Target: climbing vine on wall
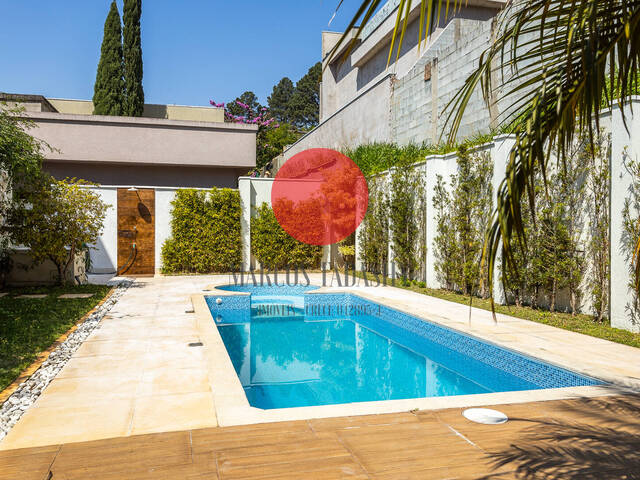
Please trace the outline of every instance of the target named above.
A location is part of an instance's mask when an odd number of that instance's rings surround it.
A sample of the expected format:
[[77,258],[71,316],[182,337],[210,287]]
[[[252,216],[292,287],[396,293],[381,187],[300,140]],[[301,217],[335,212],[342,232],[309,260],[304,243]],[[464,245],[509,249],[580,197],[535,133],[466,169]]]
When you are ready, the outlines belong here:
[[[630,280],[628,287],[631,291],[635,292],[635,286],[638,280],[636,276],[635,268],[633,268],[633,259],[635,252],[635,247],[640,237],[640,161],[629,158],[628,154],[625,150],[625,163],[628,171],[632,179],[629,196],[625,201],[623,212],[623,222],[622,243],[624,250],[625,258],[629,266]],[[637,294],[634,293],[631,301],[626,306],[626,310],[633,323],[637,325],[640,321],[640,300]]]
[[423,265],[426,252],[425,238],[426,214],[424,200],[425,196],[422,166],[415,167],[408,162],[404,162],[395,167],[391,172],[390,186],[388,200],[388,204],[390,227],[390,237],[393,247],[393,259],[403,280],[414,279],[419,268]]
[[460,148],[457,159],[458,171],[452,176],[448,186],[442,177],[437,178],[433,199],[433,206],[436,218],[436,235],[434,241],[436,261],[435,268],[441,282],[446,288],[468,294],[487,296],[488,292],[486,281],[487,273],[486,269],[481,267],[481,257],[485,231],[487,227],[492,206],[492,194],[491,179],[494,172],[490,157],[487,153],[470,153],[464,148]]
[[589,288],[596,319],[600,323],[608,312],[609,300],[610,266],[610,214],[609,210],[610,198],[609,186],[610,182],[610,137],[600,134],[593,150],[589,150],[591,160],[590,175],[587,183],[587,187],[590,217],[589,222],[589,239],[587,249],[588,258],[590,265]]
[[590,297],[595,316],[601,322],[608,310],[609,270],[609,137],[599,133],[594,150],[590,146],[586,138],[582,138],[569,150],[565,164],[555,165],[547,173],[549,180],[545,189],[539,176],[535,178],[536,211],[531,213],[528,202],[522,202],[525,237],[516,239],[513,260],[518,269],[512,269],[503,261],[503,279],[507,300],[513,301],[518,305],[525,303],[537,307],[540,299],[546,296],[550,310],[555,311],[558,306],[558,296],[564,290],[568,295],[569,310],[574,314],[579,310],[583,298]]
[[368,182],[369,192],[369,198],[368,209],[359,232],[359,243],[361,247],[359,254],[365,270],[377,274],[386,273],[387,268],[389,244],[389,230],[388,207],[386,197],[385,178],[378,175],[378,177],[370,178]]

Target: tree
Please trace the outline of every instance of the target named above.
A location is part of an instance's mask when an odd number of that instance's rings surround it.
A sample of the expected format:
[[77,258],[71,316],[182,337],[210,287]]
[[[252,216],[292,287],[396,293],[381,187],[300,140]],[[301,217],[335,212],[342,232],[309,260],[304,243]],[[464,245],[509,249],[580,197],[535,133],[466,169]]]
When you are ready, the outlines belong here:
[[143,115],[144,101],[144,92],[142,83],[143,73],[143,67],[141,41],[141,29],[140,25],[141,9],[141,4],[142,0],[124,0],[123,18],[124,22],[124,30],[123,34],[124,44],[124,71],[126,98],[123,114],[134,117],[139,117]]
[[[551,148],[557,149],[558,163],[564,165],[568,148],[582,132],[587,132],[591,150],[595,148],[593,120],[597,131],[600,111],[610,105],[617,105],[625,117],[624,108],[638,89],[638,73],[640,69],[640,0],[585,0],[569,3],[564,0],[524,0],[507,2],[495,40],[480,58],[479,64],[449,105],[448,136],[450,142],[455,141],[467,104],[479,86],[487,104],[498,89],[505,104],[513,106],[502,118],[503,126],[510,127],[517,138],[506,169],[506,175],[497,192],[497,202],[487,234],[483,254],[489,268],[489,287],[492,283],[495,263],[500,249],[508,263],[514,266],[513,255],[516,238],[525,238],[522,202],[535,202],[533,177],[540,172],[546,184]],[[329,53],[329,59],[335,58],[344,43],[350,41],[344,57],[348,56],[382,0],[363,0],[343,35]],[[421,14],[418,27],[418,42],[427,37],[441,11],[453,12],[464,3],[460,0],[421,0]],[[391,40],[388,58],[389,63],[397,43],[401,44],[408,27],[412,1],[400,0],[396,24]],[[633,254],[635,290],[640,293],[640,255]],[[633,251],[640,254],[640,237]],[[401,48],[396,48],[397,60]]]
[[44,183],[30,195],[29,204],[13,210],[11,220],[15,241],[29,248],[31,256],[36,263],[41,263],[48,259],[57,267],[58,283],[64,283],[67,271],[77,253],[81,251],[85,245],[95,243],[100,235],[108,206],[97,195],[86,188],[86,184],[80,181],[55,180],[51,178],[49,184]]
[[409,162],[404,161],[393,169],[390,173],[390,185],[388,199],[390,237],[393,247],[393,261],[398,265],[403,281],[411,280],[417,268],[421,265],[424,254],[420,240],[421,232],[419,226],[418,217],[424,214],[424,183],[421,176]]
[[35,126],[31,121],[21,118],[22,108],[7,109],[0,106],[0,288],[4,281],[4,277],[11,269],[10,252],[9,244],[12,237],[12,231],[10,221],[13,209],[23,204],[32,192],[44,183],[44,177],[41,168],[43,157],[42,152],[48,145],[36,139],[26,132]]
[[293,83],[288,77],[283,77],[277,85],[274,86],[271,94],[268,98],[268,105],[271,115],[277,120],[282,123],[286,123],[290,122],[290,114],[291,110],[289,104],[295,91]]
[[610,174],[609,163],[610,149],[606,147],[608,139],[600,132],[594,149],[589,151],[591,163],[588,169],[590,173],[587,186],[588,208],[591,213],[589,218],[588,227],[590,235],[587,247],[587,253],[591,261],[591,274],[589,278],[589,287],[597,322],[601,323],[608,311],[609,301],[610,263],[609,253],[610,249],[610,213],[609,209],[610,199],[609,184]]
[[111,4],[110,10],[105,22],[103,39],[94,88],[93,102],[95,115],[112,115],[116,116],[123,115],[125,111],[124,105],[125,97],[124,67],[121,25],[120,17],[115,0]]
[[360,259],[363,263],[366,271],[376,274],[387,274],[387,268],[389,248],[389,211],[384,182],[380,177],[369,179],[368,185],[369,189],[369,199],[368,208],[362,226],[358,235],[358,239],[362,248],[360,252]]
[[319,90],[322,77],[322,64],[318,62],[296,83],[295,90],[289,102],[289,111],[288,115],[294,125],[299,128],[308,129],[318,124],[319,118]]
[[262,107],[258,101],[257,97],[252,91],[246,91],[233,101],[226,104],[225,114],[226,120],[244,123],[251,123],[253,119],[261,116],[264,107]]
[[282,153],[284,147],[293,143],[298,139],[300,135],[294,131],[290,125],[286,124],[282,124],[271,128],[265,128],[259,129],[257,140],[257,155],[256,164],[257,168],[261,168],[277,156]]
[[[443,284],[448,288],[470,295],[479,293],[484,296],[486,290],[479,288],[486,284],[486,269],[480,269],[483,237],[487,224],[491,206],[492,191],[491,180],[493,169],[489,156],[485,154],[471,154],[462,146],[458,152],[457,162],[458,172],[450,178],[451,193],[446,190],[446,186],[441,177],[437,178],[433,201],[437,224],[434,245],[437,258],[435,268]],[[409,194],[415,194],[410,188]]]

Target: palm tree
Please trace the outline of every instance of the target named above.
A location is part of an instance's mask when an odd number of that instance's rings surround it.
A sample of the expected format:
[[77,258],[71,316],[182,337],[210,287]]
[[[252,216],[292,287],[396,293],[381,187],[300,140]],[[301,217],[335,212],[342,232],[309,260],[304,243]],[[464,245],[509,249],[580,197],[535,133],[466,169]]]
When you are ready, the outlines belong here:
[[[513,255],[516,242],[526,241],[524,234],[522,202],[527,201],[534,207],[534,178],[541,173],[546,186],[546,174],[552,152],[556,153],[560,166],[564,165],[569,146],[581,132],[587,131],[593,148],[601,110],[613,105],[620,107],[624,120],[624,107],[638,91],[638,76],[640,69],[640,0],[509,0],[501,13],[497,37],[480,58],[479,65],[447,107],[448,142],[454,141],[468,101],[475,90],[481,88],[486,102],[496,86],[492,84],[497,72],[510,74],[499,76],[503,99],[510,107],[502,120],[502,126],[509,126],[516,139],[506,171],[506,175],[497,192],[498,198],[486,235],[483,257],[489,268],[488,286],[493,285],[492,277],[500,249],[510,268],[517,268]],[[425,38],[444,7],[446,15],[463,5],[463,0],[421,0],[419,43]],[[363,0],[345,33],[329,55],[333,57],[359,21],[361,30],[384,0]],[[412,0],[400,0],[389,55],[389,63],[395,43],[401,44],[406,31]],[[640,242],[634,256],[635,279],[640,279]],[[357,39],[357,34],[344,54],[348,56]],[[636,291],[640,293],[640,280],[636,280]]]

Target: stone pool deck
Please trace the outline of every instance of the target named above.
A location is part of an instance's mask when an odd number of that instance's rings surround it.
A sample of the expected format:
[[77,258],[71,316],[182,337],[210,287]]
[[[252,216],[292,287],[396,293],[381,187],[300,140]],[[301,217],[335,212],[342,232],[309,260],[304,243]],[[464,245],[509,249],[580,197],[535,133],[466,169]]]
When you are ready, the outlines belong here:
[[[0,450],[34,447],[57,445],[121,437],[157,439],[162,437],[137,437],[158,432],[182,432],[213,427],[292,419],[251,409],[258,417],[247,416],[244,408],[221,408],[216,399],[233,400],[227,393],[228,384],[215,378],[221,365],[211,365],[211,358],[221,357],[220,345],[214,345],[202,333],[197,314],[186,312],[191,308],[190,295],[203,291],[208,285],[228,283],[228,276],[180,276],[139,279],[125,294],[36,402],[23,416],[0,444]],[[398,401],[393,408],[400,413],[418,408],[431,410],[468,405],[504,404],[621,394],[640,387],[640,350],[539,324],[500,315],[495,326],[489,312],[473,309],[470,322],[468,307],[408,291],[388,287],[364,288],[349,289],[363,296],[431,320],[577,371],[615,382],[614,388],[585,387],[471,396]],[[310,418],[353,415],[338,406],[332,406],[319,414],[301,411],[304,426]],[[358,413],[388,413],[388,402],[367,402]],[[270,428],[265,425],[252,427],[258,432]],[[337,424],[347,425],[354,420],[336,420]],[[128,445],[123,438],[112,445]],[[201,318],[200,323],[212,324],[210,319]],[[320,282],[320,275],[311,277],[313,282]],[[181,438],[179,433],[165,438]]]

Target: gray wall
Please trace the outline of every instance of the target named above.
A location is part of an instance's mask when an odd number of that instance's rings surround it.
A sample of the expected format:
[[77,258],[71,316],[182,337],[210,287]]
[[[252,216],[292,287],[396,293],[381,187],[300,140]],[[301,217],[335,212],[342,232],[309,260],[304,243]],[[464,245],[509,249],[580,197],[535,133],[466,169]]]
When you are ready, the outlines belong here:
[[45,170],[58,179],[75,177],[81,179],[104,185],[125,186],[147,186],[208,188],[215,187],[237,188],[238,177],[247,173],[248,168],[232,168],[210,167],[151,165],[136,165],[96,164],[76,162],[45,161],[43,166]]
[[276,167],[297,153],[310,148],[330,148],[339,150],[348,147],[353,147],[366,143],[391,141],[390,102],[392,87],[392,77],[388,74],[352,102],[325,119],[320,125],[299,140],[284,152],[283,156],[276,161]]
[[185,121],[135,117],[120,117],[33,112],[24,114],[35,123],[35,128],[28,133],[49,144],[54,150],[44,152],[46,160],[57,161],[107,163],[196,166],[242,168],[247,170],[255,166],[257,127],[252,125]]
[[[391,104],[392,141],[400,144],[417,143],[438,143],[442,132],[446,132],[445,123],[448,112],[445,107],[463,85],[466,79],[477,66],[481,54],[490,44],[492,29],[492,20],[476,20],[457,18],[452,21],[429,50],[421,58],[407,75],[395,79]],[[464,138],[480,132],[488,134],[495,119],[496,110],[487,107],[478,88],[469,102],[458,133],[458,138]],[[431,67],[431,79],[425,80],[425,66]]]

